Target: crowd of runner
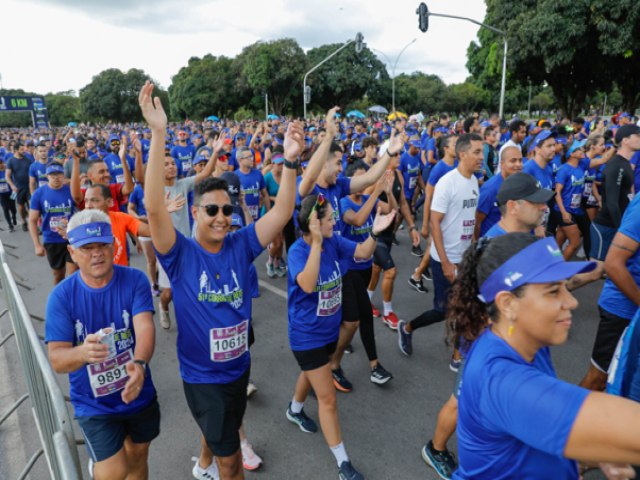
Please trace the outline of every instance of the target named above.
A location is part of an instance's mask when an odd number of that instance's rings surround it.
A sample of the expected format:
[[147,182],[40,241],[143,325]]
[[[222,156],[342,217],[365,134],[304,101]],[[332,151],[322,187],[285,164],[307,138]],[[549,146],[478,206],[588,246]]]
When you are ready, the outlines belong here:
[[[458,375],[454,391],[439,413],[436,429],[420,452],[441,479],[579,478],[580,470],[599,464],[608,478],[633,478],[629,464],[640,464],[640,441],[634,433],[640,421],[640,405],[603,393],[616,348],[640,304],[640,200],[633,194],[640,186],[640,127],[633,116],[624,112],[607,121],[598,117],[502,122],[497,115],[452,120],[445,115],[421,121],[343,118],[336,106],[324,118],[237,122],[228,120],[170,124],[149,83],[142,88],[139,99],[144,125],[84,125],[46,130],[8,129],[0,130],[0,200],[8,229],[29,232],[37,256],[48,258],[54,285],[46,307],[46,341],[53,370],[70,375],[71,401],[91,459],[91,472],[95,479],[147,479],[149,446],[160,430],[160,413],[149,365],[153,355],[157,322],[163,329],[178,328],[177,350],[186,401],[200,431],[202,449],[191,472],[196,479],[239,479],[263,464],[244,434],[243,419],[248,397],[256,390],[250,379],[250,347],[254,341],[251,300],[258,295],[258,267],[269,277],[288,277],[289,346],[300,369],[285,416],[304,432],[316,433],[319,426],[336,461],[339,479],[364,479],[351,461],[341,436],[336,393],[353,390],[340,362],[358,329],[370,364],[369,381],[381,386],[394,378],[377,357],[374,318],[397,332],[399,350],[412,356],[415,330],[446,320],[452,352],[448,365]],[[594,281],[603,286],[598,303],[600,321],[590,364],[579,387],[557,380],[547,347],[565,342],[577,302],[570,291]],[[434,292],[433,305],[411,321],[399,320],[392,301],[398,272],[392,255],[398,229],[408,229],[412,247],[393,255],[415,255],[416,268],[405,282],[418,293]],[[146,273],[128,266],[132,248],[146,257]],[[318,421],[305,414],[304,404],[311,391],[318,401]],[[459,456],[457,461],[446,445],[456,430]],[[264,266],[254,262],[266,248],[268,255]],[[153,296],[159,297],[156,323]]]

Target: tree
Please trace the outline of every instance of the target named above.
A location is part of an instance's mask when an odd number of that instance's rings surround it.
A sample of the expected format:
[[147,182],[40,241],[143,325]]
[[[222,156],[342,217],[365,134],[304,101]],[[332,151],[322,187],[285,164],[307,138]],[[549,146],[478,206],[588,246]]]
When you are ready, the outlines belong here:
[[[138,95],[141,87],[148,79],[157,85],[158,84],[141,70],[137,69],[131,69],[125,73],[118,69],[114,68],[104,71],[93,77],[92,81],[80,90],[80,101],[83,118],[89,120],[96,120],[103,121],[108,120],[122,122],[142,121],[142,117],[138,102]],[[157,87],[154,94],[160,97],[166,109],[170,106],[165,104],[167,96],[160,93],[161,89]]]
[[[336,105],[344,106],[348,103],[365,95],[377,82],[386,81],[389,77],[384,65],[366,45],[360,53],[355,52],[355,46],[349,45],[310,75],[307,83],[312,89],[312,102],[324,110]],[[340,48],[343,44],[337,43],[325,45],[309,50],[307,56],[309,68],[311,68]]]
[[447,97],[447,86],[439,76],[431,74],[430,75],[420,72],[415,72],[410,75],[402,74],[396,77],[395,81],[396,91],[396,109],[409,113],[416,113],[421,111],[425,113],[433,113],[442,111],[446,109]]
[[233,70],[233,60],[224,56],[217,57],[207,54],[203,58],[193,57],[189,60],[188,65],[182,68],[172,79],[172,84],[169,88],[169,93],[172,115],[176,118],[191,117],[201,119],[213,114],[225,115],[239,107],[242,103],[242,98],[235,88],[236,76]]
[[460,84],[451,84],[448,88],[446,103],[446,110],[452,113],[468,113],[481,110],[485,108],[487,104],[487,92],[480,87],[470,82],[465,82]]
[[49,123],[53,126],[59,126],[66,125],[72,121],[78,121],[81,117],[80,99],[73,90],[55,93],[49,93],[44,96],[46,106],[48,111],[49,119]]
[[302,93],[302,81],[307,65],[306,58],[303,51],[295,40],[290,38],[285,38],[268,42],[257,42],[244,48],[234,61],[234,70],[237,74],[236,87],[243,97],[249,98],[249,107],[259,111],[264,104],[264,94],[267,93],[275,114],[281,114],[289,110],[297,103],[301,103]]

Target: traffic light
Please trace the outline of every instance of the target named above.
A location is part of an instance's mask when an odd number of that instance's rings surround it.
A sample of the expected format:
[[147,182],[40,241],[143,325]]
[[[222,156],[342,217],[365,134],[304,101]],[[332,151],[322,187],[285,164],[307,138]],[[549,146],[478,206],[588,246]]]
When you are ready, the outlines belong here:
[[362,33],[358,32],[355,39],[356,44],[355,47],[356,53],[360,53],[363,49],[363,40],[364,38]]
[[423,1],[419,6],[416,12],[419,17],[419,29],[423,32],[427,32],[429,25],[429,11],[427,6]]
[[304,100],[305,104],[309,104],[311,99],[311,88],[310,86],[306,86],[304,92]]

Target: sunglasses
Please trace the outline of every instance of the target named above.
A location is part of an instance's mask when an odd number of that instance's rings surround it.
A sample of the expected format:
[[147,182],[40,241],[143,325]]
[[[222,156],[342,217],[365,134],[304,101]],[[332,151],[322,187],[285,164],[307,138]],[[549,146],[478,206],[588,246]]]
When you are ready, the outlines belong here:
[[323,206],[325,202],[325,198],[323,194],[319,193],[318,195],[315,203],[311,210],[307,219],[309,221],[313,212],[317,211],[317,207],[318,208]]
[[206,205],[195,205],[205,209],[207,215],[211,217],[215,217],[218,213],[221,208],[224,216],[231,216],[234,210],[232,204],[226,204],[220,207],[219,205],[215,204],[210,204]]

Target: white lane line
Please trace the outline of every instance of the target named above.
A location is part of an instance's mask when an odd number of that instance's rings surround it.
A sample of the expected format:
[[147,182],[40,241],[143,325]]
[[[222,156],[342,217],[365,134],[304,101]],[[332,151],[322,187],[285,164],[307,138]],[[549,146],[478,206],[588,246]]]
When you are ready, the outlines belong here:
[[285,299],[285,301],[288,297],[287,292],[266,282],[262,280],[258,280],[259,285],[264,288],[281,297]]

